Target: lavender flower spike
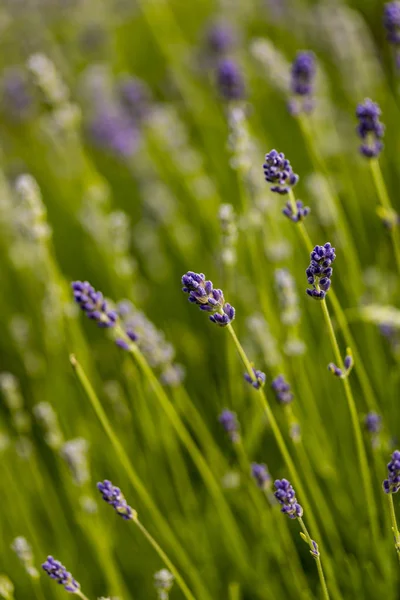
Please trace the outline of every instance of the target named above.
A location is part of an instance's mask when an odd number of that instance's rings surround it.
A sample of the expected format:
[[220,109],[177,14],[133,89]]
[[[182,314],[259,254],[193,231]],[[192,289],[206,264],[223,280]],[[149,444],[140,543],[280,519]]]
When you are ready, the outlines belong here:
[[301,518],[303,514],[303,509],[297,501],[294,490],[289,481],[285,479],[280,480],[276,480],[274,483],[275,489],[275,497],[282,506],[281,512],[288,515],[292,519]]
[[225,302],[224,296],[222,290],[218,289],[214,289],[211,281],[205,279],[205,275],[201,273],[200,274],[190,271],[181,277],[183,286],[182,291],[189,294],[188,301],[198,305],[201,310],[211,313],[210,320],[216,324],[223,327],[231,323],[235,317],[235,309],[229,303]]
[[67,592],[76,593],[80,591],[80,585],[66,569],[59,560],[55,560],[52,556],[48,556],[46,561],[42,565],[43,570],[54,580],[61,585],[62,585]]
[[321,300],[325,298],[326,294],[330,287],[331,283],[332,269],[331,265],[334,261],[336,257],[335,250],[328,241],[324,246],[315,246],[315,247],[310,256],[310,264],[306,271],[308,283],[313,285],[313,289],[306,289],[306,293],[313,298]]
[[376,434],[380,432],[382,427],[382,417],[378,414],[375,412],[371,411],[365,416],[364,423],[366,428],[368,432],[372,434]]
[[396,46],[400,46],[400,1],[391,1],[393,2],[386,3],[384,7],[383,24],[386,30],[387,34],[387,39],[392,45]]
[[357,132],[363,143],[359,147],[361,154],[368,158],[374,158],[378,157],[383,148],[382,140],[384,133],[384,126],[379,119],[381,112],[379,105],[367,98],[362,103],[357,106],[356,115],[359,121],[357,128]]
[[257,370],[253,368],[253,371],[255,379],[251,378],[251,377],[248,372],[244,373],[244,379],[256,389],[260,389],[261,388],[265,385],[266,377],[265,373],[259,370]]
[[395,450],[392,455],[391,460],[387,465],[388,471],[388,479],[384,480],[383,484],[383,488],[385,493],[389,494],[397,493],[400,489],[400,450]]
[[312,97],[314,89],[314,83],[316,71],[316,61],[314,53],[310,51],[301,51],[298,52],[292,65],[291,74],[291,90],[295,98],[289,104],[289,110],[293,115],[297,115],[303,112],[311,112],[313,105]]
[[71,284],[73,291],[75,300],[80,307],[86,314],[91,319],[96,321],[99,327],[106,328],[113,328],[117,320],[117,312],[108,309],[107,304],[101,292],[97,291],[87,282],[76,281]]
[[271,385],[275,393],[277,400],[282,404],[289,404],[293,399],[293,394],[291,391],[290,384],[286,382],[286,381],[283,375],[279,375],[273,380]]
[[103,480],[105,481],[97,483],[97,487],[101,494],[104,501],[111,505],[120,516],[125,520],[134,520],[138,517],[136,511],[131,508],[127,503],[120,489],[112,484],[110,480]]
[[217,67],[217,84],[220,95],[226,100],[242,100],[245,96],[245,86],[242,74],[238,65],[233,59],[225,58],[220,61]]
[[288,194],[292,187],[298,182],[299,178],[294,172],[289,161],[285,157],[284,153],[279,153],[275,150],[271,150],[268,154],[265,155],[265,161],[263,165],[264,175],[267,182],[275,184],[270,188],[272,192],[278,193],[282,195]]
[[223,410],[218,419],[223,428],[227,433],[230,439],[234,443],[238,441],[240,437],[239,434],[239,425],[236,413],[233,412],[227,409]]
[[271,477],[265,464],[253,463],[251,465],[251,472],[252,476],[255,480],[257,485],[260,489],[266,489],[269,485],[271,481]]
[[281,211],[285,216],[291,220],[296,223],[303,221],[309,214],[311,209],[303,204],[302,200],[296,200],[296,209],[295,211],[290,201],[287,202],[285,208]]

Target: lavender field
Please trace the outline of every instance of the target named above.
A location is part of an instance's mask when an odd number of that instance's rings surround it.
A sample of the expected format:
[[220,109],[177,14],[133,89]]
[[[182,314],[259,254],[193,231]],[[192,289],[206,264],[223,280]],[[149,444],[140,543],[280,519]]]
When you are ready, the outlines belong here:
[[400,590],[400,310],[400,1],[358,0],[100,0],[3,0],[0,7],[0,472],[2,486],[0,518],[0,597],[6,600],[61,599],[69,595],[88,600],[400,600]]

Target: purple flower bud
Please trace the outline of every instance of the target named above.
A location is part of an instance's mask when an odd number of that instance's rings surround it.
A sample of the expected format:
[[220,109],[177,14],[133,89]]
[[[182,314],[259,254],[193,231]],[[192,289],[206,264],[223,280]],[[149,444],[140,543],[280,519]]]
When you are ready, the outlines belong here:
[[114,486],[109,480],[103,480],[105,481],[97,483],[97,487],[101,494],[104,501],[111,505],[120,516],[125,520],[132,520],[136,518],[136,513],[127,503],[124,497],[119,488]]
[[282,404],[287,404],[291,403],[294,397],[290,386],[286,381],[283,375],[279,375],[272,381],[271,386],[275,393],[277,400]]
[[236,413],[233,412],[227,409],[223,410],[218,419],[223,428],[226,432],[233,443],[239,441],[239,425]]
[[74,295],[74,299],[80,307],[86,314],[88,318],[96,321],[99,327],[106,328],[110,328],[115,326],[118,317],[115,311],[109,310],[101,292],[96,292],[89,282],[74,281],[71,285]]
[[253,371],[255,379],[253,379],[246,371],[244,374],[244,379],[249,383],[256,389],[259,389],[265,385],[266,377],[265,373],[262,372],[253,368]]
[[397,493],[400,489],[400,450],[395,450],[392,455],[391,460],[387,465],[388,471],[388,479],[384,480],[383,485],[384,492],[388,494],[391,493]]
[[220,95],[227,100],[240,100],[244,98],[245,94],[245,86],[242,74],[238,65],[233,59],[227,58],[220,61],[217,67],[217,84]]
[[387,40],[392,44],[396,46],[400,45],[400,1],[393,1],[385,4],[384,8],[383,23],[387,33]]
[[304,206],[302,201],[298,200],[296,202],[296,211],[293,210],[292,202],[288,201],[285,207],[282,211],[282,213],[295,223],[302,221],[307,217],[310,212],[310,208]]
[[276,491],[274,492],[275,497],[282,506],[281,512],[288,515],[290,519],[301,518],[303,514],[303,509],[300,504],[298,504],[293,487],[291,485],[288,480],[284,479],[280,480],[276,480],[274,483]]
[[118,158],[123,159],[129,159],[134,153],[138,147],[139,137],[138,130],[130,117],[120,109],[118,110],[114,107],[103,106],[93,118],[88,127],[89,134],[94,145],[104,151],[114,155]]
[[199,306],[200,310],[211,313],[210,320],[216,324],[223,327],[229,324],[235,317],[235,309],[229,303],[225,302],[224,296],[222,290],[218,289],[214,289],[211,281],[205,279],[205,274],[188,271],[181,279],[183,286],[182,291],[188,294],[188,301]]
[[139,122],[146,118],[149,115],[151,98],[150,90],[144,82],[138,78],[134,77],[125,77],[118,83],[118,93],[121,104],[126,112],[133,121]]
[[331,361],[328,366],[328,370],[336,376],[340,378],[343,376],[343,371],[333,363]]
[[265,155],[265,161],[263,165],[264,175],[267,182],[275,184],[270,189],[272,191],[283,195],[288,193],[293,186],[298,182],[299,177],[294,173],[290,163],[285,157],[284,153],[279,153],[275,150],[271,150],[268,154]]
[[206,43],[209,50],[215,55],[222,55],[231,50],[235,42],[235,37],[231,27],[227,23],[219,22],[211,25],[206,32]]
[[368,98],[362,103],[357,106],[356,115],[359,121],[356,131],[363,142],[360,146],[360,151],[366,158],[376,158],[380,153],[383,148],[383,144],[380,140],[383,138],[385,126],[379,120],[381,111],[378,105]]
[[314,53],[309,51],[302,51],[297,53],[296,57],[292,65],[291,74],[291,90],[295,97],[289,103],[288,107],[291,114],[296,115],[302,113],[310,113],[314,106],[313,97],[315,76],[316,70],[316,61]]
[[331,285],[330,279],[332,275],[332,269],[331,265],[334,261],[336,257],[335,250],[328,241],[324,246],[315,246],[310,255],[310,264],[306,271],[307,280],[309,284],[313,285],[313,289],[306,289],[306,293],[311,297],[322,300],[324,299]]
[[379,433],[382,427],[382,419],[380,415],[375,412],[371,411],[365,416],[364,423],[366,428],[368,432],[372,434],[376,434]]
[[271,481],[271,477],[265,464],[253,463],[251,465],[251,472],[252,476],[255,480],[257,485],[260,489],[266,489],[269,485]]
[[46,561],[42,565],[43,570],[49,575],[51,579],[55,580],[58,584],[62,585],[67,592],[75,593],[79,591],[80,585],[66,569],[59,560],[55,560],[52,556],[48,556]]

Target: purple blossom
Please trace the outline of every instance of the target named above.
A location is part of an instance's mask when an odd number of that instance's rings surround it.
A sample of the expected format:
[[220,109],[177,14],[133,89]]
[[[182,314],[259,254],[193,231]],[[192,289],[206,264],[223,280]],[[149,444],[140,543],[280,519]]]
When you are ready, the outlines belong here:
[[328,241],[322,246],[315,246],[310,256],[310,264],[306,271],[307,279],[308,283],[312,285],[313,289],[306,289],[306,293],[313,298],[321,300],[325,298],[326,294],[330,287],[331,283],[332,269],[331,265],[336,257],[335,250]]
[[265,385],[266,377],[265,373],[261,371],[254,368],[252,368],[255,379],[252,378],[249,373],[245,372],[244,375],[244,379],[256,389],[259,389]]
[[293,209],[293,204],[289,201],[287,202],[285,207],[282,211],[283,214],[291,220],[296,223],[302,221],[307,217],[310,212],[310,208],[303,205],[303,202],[300,200],[296,200],[296,210]]
[[275,393],[277,400],[282,404],[288,404],[292,402],[294,396],[291,390],[290,384],[286,381],[283,375],[279,375],[272,381],[271,386]]
[[212,23],[206,31],[206,43],[209,50],[215,55],[222,55],[231,50],[235,42],[235,36],[229,24],[222,22]]
[[232,442],[237,442],[239,439],[239,425],[236,413],[233,412],[225,408],[221,413],[218,418],[220,423]]
[[295,99],[289,103],[289,109],[291,113],[296,115],[302,112],[310,112],[314,104],[312,98],[314,90],[314,83],[316,71],[316,61],[314,53],[309,51],[302,51],[297,53],[296,57],[292,64],[291,73],[291,90],[295,97]]
[[214,289],[211,281],[205,279],[205,275],[190,271],[181,277],[183,286],[182,291],[189,294],[188,301],[197,305],[201,310],[212,313],[209,318],[213,322],[221,326],[227,326],[235,317],[235,309],[229,303],[225,302],[224,296],[222,290],[218,289]]
[[88,318],[96,321],[99,327],[106,328],[110,328],[115,326],[117,319],[117,312],[108,309],[107,304],[101,292],[97,291],[87,282],[76,281],[71,284],[73,291],[75,300],[80,307],[86,314]]
[[245,86],[242,73],[237,63],[233,59],[225,58],[218,63],[216,76],[217,80],[217,85],[220,95],[226,100],[240,100],[244,98],[245,94]]
[[143,81],[138,78],[129,76],[120,80],[117,90],[120,101],[126,112],[134,121],[141,121],[148,116],[150,109],[151,96],[149,88]]
[[357,106],[356,115],[359,121],[356,131],[363,142],[359,147],[361,154],[368,158],[375,158],[379,155],[383,148],[382,138],[383,138],[385,126],[379,120],[381,113],[379,105],[368,98]]
[[332,362],[328,364],[328,369],[331,373],[337,377],[341,378],[343,377],[343,373],[342,369],[341,369],[335,365],[336,364]]
[[303,514],[303,509],[296,499],[295,492],[289,481],[285,479],[277,480],[274,482],[275,490],[274,496],[282,507],[281,512],[288,515],[290,519],[301,518]]
[[288,194],[292,187],[298,182],[299,178],[293,171],[289,160],[286,159],[284,153],[279,153],[275,150],[271,150],[268,154],[265,155],[265,161],[263,165],[264,175],[267,182],[275,184],[270,188],[272,192],[275,192],[281,194]]
[[28,85],[28,81],[24,71],[16,67],[5,70],[1,86],[1,105],[5,112],[13,119],[18,121],[22,121],[30,117],[33,106],[33,97]]
[[255,480],[257,485],[260,489],[266,489],[269,485],[271,481],[271,477],[265,464],[255,463],[255,462],[251,464],[251,472],[252,476]]
[[386,30],[387,36],[387,40],[392,44],[396,46],[400,45],[400,1],[393,1],[385,4],[384,9],[383,20],[383,24]]
[[120,516],[125,520],[132,520],[136,518],[136,513],[127,503],[120,489],[112,484],[110,480],[103,480],[105,481],[97,483],[97,487],[101,494],[104,501],[111,505]]
[[387,465],[388,471],[388,479],[384,480],[383,485],[384,492],[388,494],[391,493],[397,493],[400,489],[400,450],[395,450],[392,455],[391,460]]
[[107,106],[102,106],[89,124],[89,134],[94,145],[98,147],[99,149],[110,153],[121,159],[127,159],[131,157],[137,149],[139,140],[139,136],[137,128],[131,118],[124,112],[113,107]]
[[365,417],[364,422],[366,428],[368,432],[372,434],[376,434],[380,432],[382,427],[382,417],[374,411],[370,411]]
[[59,560],[55,560],[52,556],[48,556],[46,561],[42,565],[43,570],[49,575],[51,579],[55,580],[58,584],[62,585],[67,592],[76,593],[80,590],[80,585],[66,569]]

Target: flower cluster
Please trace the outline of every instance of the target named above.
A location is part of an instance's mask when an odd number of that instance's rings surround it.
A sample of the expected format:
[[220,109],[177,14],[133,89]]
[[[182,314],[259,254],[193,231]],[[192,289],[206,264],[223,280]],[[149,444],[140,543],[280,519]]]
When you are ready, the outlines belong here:
[[358,105],[356,111],[356,115],[359,121],[357,128],[357,132],[363,143],[360,146],[360,151],[366,158],[376,158],[380,153],[383,148],[382,140],[384,133],[384,126],[379,119],[381,112],[378,104],[367,98],[364,102]]
[[212,54],[216,56],[220,56],[231,50],[235,43],[235,35],[228,23],[222,22],[215,22],[209,26],[206,32],[206,43],[207,47]]
[[272,381],[271,386],[275,393],[277,400],[282,404],[289,404],[293,399],[293,393],[291,392],[291,388],[289,383],[287,383],[283,375],[279,375]]
[[251,463],[251,472],[252,476],[256,482],[257,486],[261,489],[266,489],[269,485],[271,481],[271,477],[265,464],[255,463]]
[[292,519],[301,518],[303,514],[303,509],[296,499],[295,492],[289,481],[285,479],[280,480],[276,480],[274,483],[275,489],[276,491],[274,493],[275,497],[282,506],[281,512],[286,514]]
[[117,312],[108,309],[107,304],[101,292],[97,291],[87,282],[76,281],[71,284],[73,291],[75,300],[80,307],[86,314],[91,319],[96,321],[99,327],[106,328],[110,328],[115,326],[117,319]]
[[295,204],[297,205],[295,210],[292,202],[288,201],[285,206],[282,212],[285,216],[294,222],[297,223],[304,220],[309,214],[311,209],[303,204],[302,200],[297,200]]
[[244,375],[244,379],[256,389],[260,389],[261,388],[265,385],[266,377],[265,373],[259,370],[252,368],[254,376],[254,378],[251,377],[249,373],[245,372]]
[[380,432],[382,427],[382,417],[374,411],[370,411],[365,417],[364,422],[366,428],[368,432],[372,434],[376,434]]
[[209,318],[213,322],[221,326],[225,326],[231,323],[235,317],[235,310],[230,304],[225,302],[224,296],[222,290],[218,289],[214,289],[211,281],[205,279],[205,275],[201,273],[200,274],[190,271],[181,277],[183,286],[182,291],[189,294],[188,300],[192,303],[197,304],[201,310],[212,313]]
[[80,585],[66,569],[59,560],[55,560],[52,556],[48,556],[46,561],[42,565],[43,570],[54,580],[58,583],[63,586],[66,591],[73,593],[77,593],[80,589]]
[[232,442],[237,442],[239,439],[239,425],[236,413],[233,412],[225,408],[221,413],[218,419],[220,423]]
[[388,494],[391,493],[397,493],[400,489],[400,450],[395,450],[392,455],[391,460],[387,465],[388,471],[388,479],[384,480],[383,485],[384,492]]
[[237,63],[233,59],[227,58],[223,58],[219,63],[217,67],[217,84],[220,95],[226,100],[240,100],[244,98],[245,94],[245,86],[242,73]]
[[172,573],[168,570],[164,568],[154,574],[154,584],[157,591],[159,600],[168,600],[168,593],[171,589],[174,582],[174,577]]
[[123,519],[128,520],[133,520],[137,518],[137,514],[127,503],[120,489],[112,484],[110,480],[103,480],[105,481],[97,483],[97,487],[101,494],[104,501],[111,505],[115,510]]
[[292,114],[296,115],[302,112],[309,113],[313,107],[312,93],[313,95],[314,82],[316,71],[316,61],[314,53],[309,51],[302,51],[297,53],[296,57],[292,64],[291,73],[291,90],[295,97],[289,104],[289,110]]
[[310,258],[310,264],[306,271],[308,283],[313,285],[313,289],[306,289],[306,293],[313,298],[321,300],[325,298],[326,294],[330,287],[331,283],[332,269],[331,265],[336,257],[335,250],[328,241],[323,247],[317,245],[311,253]]
[[274,184],[270,189],[272,191],[283,195],[288,194],[292,187],[297,183],[299,179],[298,175],[294,173],[289,160],[286,159],[284,153],[279,153],[275,150],[272,150],[265,155],[265,161],[263,165],[265,180],[270,183]]
[[400,2],[396,0],[386,4],[384,8],[383,23],[387,33],[387,40],[396,47],[400,45]]
[[350,349],[347,349],[347,354],[343,362],[343,368],[339,368],[335,363],[331,362],[328,366],[328,370],[338,377],[343,379],[347,377],[352,369],[354,365],[354,360]]

